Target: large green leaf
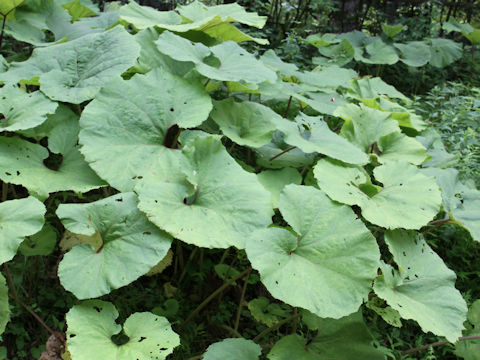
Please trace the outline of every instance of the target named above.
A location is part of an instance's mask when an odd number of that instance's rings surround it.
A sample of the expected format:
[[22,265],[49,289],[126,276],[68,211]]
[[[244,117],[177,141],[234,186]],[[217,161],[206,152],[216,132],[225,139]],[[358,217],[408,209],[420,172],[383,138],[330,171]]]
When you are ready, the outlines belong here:
[[204,25],[196,29],[206,33],[210,36],[222,41],[232,40],[236,42],[253,41],[263,45],[269,44],[267,40],[254,38],[236,28],[232,23],[238,23],[259,28],[263,28],[268,18],[252,12],[247,12],[243,7],[236,3],[226,4],[214,6],[206,6],[199,1],[195,1],[186,6],[179,6],[177,10],[183,18],[193,22],[192,24],[199,23]]
[[38,200],[32,197],[22,199],[5,201],[0,203],[0,264],[11,260],[15,255],[19,246],[26,236],[32,235],[40,231],[44,222],[44,215],[46,211],[45,206]]
[[431,52],[429,46],[425,42],[421,41],[412,41],[405,44],[399,43],[392,44],[400,51],[400,60],[404,63],[409,66],[416,67],[420,67],[426,65],[430,61],[431,57]]
[[[48,120],[37,128],[28,130],[24,133],[28,136],[40,139],[48,135],[48,149],[41,145],[24,140],[18,137],[0,137],[0,165],[3,170],[0,174],[0,179],[6,182],[25,186],[31,193],[41,198],[47,198],[49,193],[60,191],[72,190],[78,192],[84,192],[106,185],[90,168],[78,150],[77,142],[79,129],[78,118],[68,107],[61,105],[55,114],[50,116]],[[53,153],[59,154],[53,167],[47,167],[44,162],[49,156],[49,150]]]
[[[10,18],[5,27],[5,33],[19,41],[29,43],[35,46],[47,46],[52,44],[52,40],[55,42],[62,40],[62,36],[56,34],[55,28],[59,26],[68,26],[71,21],[71,17],[58,1],[52,0],[30,0],[25,2],[15,10],[15,16]],[[55,36],[53,36],[45,34],[47,30]],[[17,3],[22,2],[17,0]]]
[[190,62],[179,62],[164,54],[159,51],[155,43],[159,36],[159,32],[154,28],[148,28],[141,31],[135,35],[135,39],[141,47],[140,54],[137,65],[135,66],[135,70],[141,73],[145,73],[157,67],[161,67],[171,73],[182,77],[191,70],[195,66]]
[[406,96],[397,90],[392,86],[388,84],[378,77],[371,78],[367,77],[360,79],[354,79],[351,84],[348,94],[352,97],[360,100],[365,99],[370,99],[377,98],[381,95],[385,95],[391,98],[394,98],[402,100],[406,102],[410,101]]
[[0,81],[7,83],[24,82],[28,84],[40,84],[40,90],[52,99],[77,104],[94,98],[102,86],[112,79],[119,78],[121,74],[134,64],[141,48],[135,41],[133,37],[120,27],[116,27],[106,32],[87,35],[69,42],[35,49],[33,55],[26,61],[12,64],[9,70],[5,73],[0,73]]
[[308,347],[310,351],[314,352],[318,355],[318,359],[346,360],[357,359],[384,360],[385,356],[380,350],[373,346],[373,339],[363,319],[361,310],[337,320],[326,318],[321,318],[307,311],[303,311],[303,320],[310,330],[317,330],[318,334]]
[[318,334],[312,341],[307,344],[307,340],[299,335],[295,334],[284,337],[277,342],[267,356],[269,360],[289,360],[293,359],[312,360],[326,359],[339,360],[364,359],[373,360],[383,360],[385,357],[380,350],[376,349],[372,344],[373,339],[368,330],[363,320],[361,313],[357,312],[346,317],[336,320],[325,318],[319,318],[305,310],[304,315],[304,322],[313,330],[318,330]]
[[120,15],[121,19],[133,25],[136,29],[141,30],[154,26],[158,28],[180,33],[182,33],[194,30],[203,32],[209,36],[222,41],[226,41],[231,40],[237,42],[250,41],[254,41],[260,44],[268,44],[267,40],[255,38],[241,31],[231,23],[239,23],[262,28],[265,23],[266,18],[253,13],[246,12],[244,8],[235,3],[208,7],[196,1],[186,6],[176,7],[181,16],[179,16],[175,11],[161,12],[147,6],[141,6],[133,2],[120,8]]
[[377,278],[374,285],[375,292],[382,298],[405,319],[412,319],[418,322],[424,332],[430,331],[437,335],[446,337],[449,341],[454,342],[461,336],[464,322],[467,314],[467,307],[460,292],[454,288],[456,276],[454,272],[446,267],[441,258],[432,251],[420,234],[403,230],[385,232],[385,240],[392,255],[398,267],[398,271],[388,264],[382,264],[382,275]]
[[57,234],[54,227],[47,223],[43,227],[41,231],[31,236],[26,237],[19,247],[19,251],[25,256],[48,255],[52,253],[55,247],[57,240]]
[[388,25],[387,23],[383,23],[381,24],[382,32],[390,38],[394,38],[396,35],[408,27],[405,26],[400,24],[398,25]]
[[425,147],[415,139],[407,136],[399,132],[394,132],[390,134],[382,137],[377,142],[379,151],[378,156],[378,161],[381,163],[385,163],[389,161],[404,161],[416,165],[422,164],[428,157]]
[[122,326],[115,322],[119,315],[115,307],[110,303],[97,300],[95,301],[88,301],[74,307],[67,313],[66,318],[68,327],[67,334],[67,347],[73,359],[78,360],[106,359],[127,360],[135,359],[139,360],[164,359],[180,344],[179,336],[173,331],[167,319],[147,312],[135,313],[129,316],[123,325],[123,333],[129,338],[128,342],[122,345],[115,344],[111,338],[122,331]]
[[289,63],[285,62],[277,56],[274,50],[270,49],[263,53],[260,59],[266,66],[275,71],[285,76],[292,76],[296,74],[299,68],[294,64]]
[[0,335],[4,332],[6,325],[8,322],[10,313],[8,299],[8,288],[6,284],[5,278],[0,274]]
[[459,179],[459,172],[452,168],[443,169],[430,167],[421,171],[428,176],[434,176],[439,186],[442,190],[443,207],[458,224],[466,228],[470,233],[474,240],[480,241],[480,212],[478,211],[480,204],[480,191],[464,184]]
[[58,39],[65,39],[69,41],[79,38],[88,34],[100,33],[114,26],[118,21],[118,13],[114,12],[105,12],[97,16],[93,17],[83,18],[73,23],[69,21],[55,22],[50,25],[51,31],[53,31]]
[[[310,154],[306,154],[297,148],[293,148],[282,140],[283,138],[283,133],[279,132],[275,132],[273,135],[274,138],[272,142],[256,150],[257,154],[257,164],[263,167],[274,169],[279,169],[287,167],[299,168],[313,164],[316,154],[314,153]],[[277,157],[275,156],[283,152],[283,154]],[[288,149],[288,152],[284,151]],[[275,157],[272,161],[271,159]]]
[[[188,40],[183,38],[168,31],[164,31],[156,42],[159,51],[178,61],[184,61],[193,62],[197,71],[204,76],[208,78],[223,81],[230,81],[250,83],[259,83],[265,81],[274,82],[277,78],[277,74],[233,41],[227,41],[209,48],[200,43],[192,43]],[[209,64],[211,62],[204,60],[213,56],[217,63]]]
[[11,86],[7,85],[0,89],[0,131],[14,131],[32,128],[42,123],[47,119],[47,115],[55,113],[58,104],[45,97],[42,93],[37,91],[30,93],[26,93],[16,86]]
[[[97,97],[84,109],[80,122],[81,127],[80,142],[83,146],[81,150],[92,167],[102,178],[121,191],[131,191],[137,179],[159,169],[169,170],[163,163],[167,161],[178,162],[179,151],[164,146],[165,137],[169,128],[176,125],[183,127],[193,127],[199,125],[207,118],[212,106],[210,98],[200,84],[180,78],[160,69],[156,69],[145,75],[136,75],[129,81],[119,79],[112,82],[101,90]],[[162,96],[158,96],[159,86],[166,89]]]
[[307,341],[308,340],[297,334],[292,334],[283,337],[275,343],[275,344],[266,357],[270,360],[290,360],[294,359],[311,360],[318,360],[319,358],[318,354],[310,349],[307,345]]
[[293,306],[298,306],[309,310],[320,316],[338,318],[354,312],[367,297],[373,279],[376,275],[379,263],[379,251],[374,238],[349,207],[332,202],[322,191],[311,187],[295,185],[286,185],[280,197],[280,211],[295,233],[285,229],[275,227],[257,231],[248,238],[246,250],[253,267],[259,271],[263,283],[273,296]]
[[225,339],[219,342],[213,344],[208,347],[207,350],[203,356],[203,360],[222,360],[226,359],[233,360],[258,360],[262,350],[259,344],[255,344],[252,340],[248,340],[241,338],[233,338],[229,339]]
[[[98,297],[130,283],[146,273],[155,265],[166,256],[172,241],[171,237],[158,229],[137,209],[137,199],[133,193],[120,194],[95,202],[87,204],[61,204],[56,212],[66,229],[75,234],[90,236],[99,236],[102,242],[100,247],[90,244],[80,244],[72,248],[64,257],[59,266],[58,273],[62,285],[81,299]],[[119,262],[123,265],[118,267]]]
[[363,169],[343,164],[326,159],[321,159],[314,168],[314,173],[320,187],[324,191],[334,200],[351,205],[357,205],[361,207],[363,217],[372,223],[391,229],[399,228],[418,229],[426,224],[438,213],[441,203],[441,194],[434,178],[423,175],[418,168],[405,162],[390,161],[385,164],[374,169],[375,179],[384,187],[372,186],[368,176]]
[[349,41],[344,39],[338,44],[336,44],[325,47],[321,47],[318,49],[320,54],[326,57],[326,59],[319,57],[313,59],[315,63],[325,65],[329,65],[334,64],[338,66],[343,66],[347,64],[353,60],[355,52],[354,49]]
[[370,64],[384,64],[391,65],[396,63],[399,59],[394,47],[384,42],[380,39],[376,39],[368,44],[365,48],[366,52],[366,56],[355,56],[355,60]]
[[25,0],[3,0],[0,4],[0,15],[2,18],[5,17],[14,11],[17,7],[21,5]]
[[[456,349],[455,354],[467,360],[480,360],[480,339],[470,339],[472,340],[461,341],[456,344]],[[469,323],[467,330],[462,334],[465,336],[480,336],[480,300],[476,300],[469,309],[467,317]]]
[[74,22],[84,17],[89,17],[94,16],[98,14],[99,9],[92,6],[87,6],[84,1],[81,0],[63,1],[62,7],[67,10],[72,17],[72,21]]
[[120,8],[119,13],[121,19],[133,25],[135,28],[140,30],[155,26],[161,27],[171,25],[177,25],[182,23],[182,18],[174,11],[159,11],[147,6],[142,6],[133,1],[132,1]]
[[435,67],[442,68],[454,62],[462,57],[462,51],[461,44],[455,42],[449,39],[440,38],[430,39],[431,45],[431,55],[430,64]]
[[140,200],[139,207],[156,225],[185,242],[208,248],[225,248],[232,246],[244,249],[246,240],[255,230],[264,228],[271,222],[272,210],[270,195],[257,180],[255,175],[244,171],[230,156],[217,138],[199,136],[187,145],[183,151],[186,162],[181,168],[171,170],[171,174],[162,178],[155,176],[145,176],[135,188]]
[[272,135],[276,129],[277,123],[282,121],[282,117],[266,106],[252,102],[235,102],[233,97],[222,101],[215,102],[211,117],[218,125],[223,134],[239,145],[244,145],[257,148],[267,144],[271,141]]
[[280,196],[280,194],[284,187],[289,184],[295,184],[300,185],[302,181],[302,177],[299,172],[295,169],[288,167],[278,170],[265,170],[258,174],[258,179],[263,186],[271,193],[272,204],[274,208],[278,208]]
[[358,106],[354,104],[348,104],[336,109],[335,115],[345,120],[340,133],[351,142],[366,152],[372,144],[379,141],[380,137],[396,132],[401,132],[397,121],[393,119],[390,113],[371,108],[361,104]]
[[297,117],[294,122],[287,120],[282,120],[277,124],[277,128],[285,134],[284,141],[290,145],[295,146],[306,153],[310,153],[317,152],[348,163],[357,164],[365,164],[369,161],[368,157],[359,147],[354,145],[344,138],[330,130],[326,122],[319,117],[312,117],[301,113]]

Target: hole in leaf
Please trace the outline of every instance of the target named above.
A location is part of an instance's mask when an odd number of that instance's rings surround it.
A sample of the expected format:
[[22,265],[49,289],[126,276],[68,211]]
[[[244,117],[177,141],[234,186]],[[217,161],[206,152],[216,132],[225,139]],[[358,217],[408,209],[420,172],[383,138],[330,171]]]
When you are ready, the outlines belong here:
[[45,159],[43,161],[44,166],[45,166],[49,169],[54,171],[58,171],[62,164],[63,160],[63,155],[61,154],[56,154],[49,151],[49,156]]
[[120,346],[127,344],[129,342],[130,338],[122,332],[121,333],[114,335],[111,338],[112,342],[117,345]]
[[72,338],[76,336],[76,334],[70,334],[69,337]]
[[180,134],[180,129],[177,124],[175,124],[168,128],[168,129],[165,135],[163,145],[168,148],[174,149],[178,149],[178,137]]
[[151,232],[147,231],[143,232],[144,235],[151,235]]
[[101,312],[103,310],[99,307],[95,306],[94,308],[97,312]]
[[139,343],[145,340],[146,338],[147,337],[142,337],[144,336],[140,337],[140,339],[138,341]]

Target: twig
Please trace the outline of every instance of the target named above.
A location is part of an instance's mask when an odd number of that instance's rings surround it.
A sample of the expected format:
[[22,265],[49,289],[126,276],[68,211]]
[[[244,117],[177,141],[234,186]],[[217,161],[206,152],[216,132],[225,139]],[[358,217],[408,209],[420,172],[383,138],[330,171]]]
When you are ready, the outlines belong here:
[[[420,346],[407,350],[403,351],[402,354],[409,354],[428,349],[428,348],[433,347],[431,348],[436,347],[448,344],[451,343],[448,341],[441,341],[429,344]],[[462,341],[476,339],[480,339],[480,335],[477,335],[473,336],[460,337],[457,341]]]
[[273,325],[270,327],[266,329],[256,336],[253,340],[255,342],[257,342],[263,338],[264,336],[280,327],[281,326],[291,321],[296,319],[302,315],[301,313],[297,313],[288,318],[283,320],[278,323]]
[[215,291],[200,304],[188,317],[181,325],[180,327],[180,331],[184,329],[185,326],[211,301],[225,289],[237,280],[241,278],[251,271],[252,269],[250,266],[249,268],[245,270],[241,273],[227,281]]

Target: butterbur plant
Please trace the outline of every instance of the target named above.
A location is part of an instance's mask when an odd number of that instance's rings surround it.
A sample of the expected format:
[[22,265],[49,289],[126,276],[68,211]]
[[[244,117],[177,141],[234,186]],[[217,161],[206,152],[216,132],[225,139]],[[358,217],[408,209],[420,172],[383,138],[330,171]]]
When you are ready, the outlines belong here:
[[[441,162],[448,155],[424,121],[408,106],[411,100],[377,77],[359,78],[355,71],[330,64],[304,72],[268,51],[259,57],[246,51],[240,43],[251,40],[264,45],[266,40],[251,37],[238,26],[263,28],[266,19],[235,4],[208,7],[197,1],[164,13],[133,2],[102,12],[89,1],[27,0],[3,14],[5,34],[34,48],[25,61],[6,60],[0,74],[0,177],[3,186],[0,207],[0,257],[7,279],[0,275],[0,333],[9,321],[8,292],[13,301],[22,301],[7,268],[19,249],[25,256],[61,253],[56,270],[59,283],[78,300],[66,313],[62,338],[65,354],[73,360],[102,359],[180,359],[189,327],[199,313],[231,285],[241,286],[241,295],[230,332],[192,354],[195,359],[385,359],[392,353],[376,340],[363,316],[366,303],[390,324],[401,326],[401,319],[414,320],[424,330],[459,345],[456,353],[468,360],[478,357],[478,306],[471,306],[467,323],[467,304],[455,286],[456,275],[429,246],[424,234],[445,224],[466,228],[473,241],[480,241],[480,191],[459,180],[458,173]],[[126,315],[106,296],[167,268],[174,256],[176,264],[187,248],[204,258],[210,254],[223,284],[205,295],[183,317],[181,307],[195,295],[178,286],[190,271],[178,272],[176,285],[159,284],[171,300],[169,309],[144,306]],[[241,260],[238,270],[215,255],[233,248]],[[289,335],[271,337],[272,331],[286,324],[293,328]],[[257,324],[246,332],[240,325],[242,316]],[[373,45],[367,51],[382,52]],[[55,246],[57,232],[62,240]]]

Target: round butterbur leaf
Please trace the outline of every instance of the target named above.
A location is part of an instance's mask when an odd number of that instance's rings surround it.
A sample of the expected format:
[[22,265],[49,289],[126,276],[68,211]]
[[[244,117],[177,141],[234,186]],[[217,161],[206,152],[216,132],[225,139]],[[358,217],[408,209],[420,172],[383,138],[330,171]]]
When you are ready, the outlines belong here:
[[261,353],[261,347],[252,341],[240,338],[233,338],[229,339],[226,339],[209,346],[206,352],[203,356],[203,360],[222,360],[226,359],[233,360],[258,360]]
[[239,145],[251,146],[257,148],[267,144],[271,141],[272,135],[276,128],[276,123],[283,120],[281,117],[268,107],[254,102],[246,102],[236,103],[232,97],[215,103],[214,109],[211,114],[211,118],[218,124],[223,134]]
[[75,245],[64,257],[60,263],[58,273],[62,285],[80,299],[92,298],[107,294],[113,290],[129,284],[141,276],[147,273],[161,260],[166,256],[172,241],[171,237],[158,229],[137,209],[137,199],[133,193],[122,193],[102,200],[87,204],[61,204],[57,211],[57,215],[67,230],[79,236],[70,240],[69,246],[64,241],[63,246],[67,248]]
[[446,337],[450,342],[454,342],[461,336],[464,322],[467,314],[467,306],[461,294],[455,287],[456,275],[452,270],[448,269],[440,257],[432,251],[420,234],[403,230],[395,230],[385,232],[385,241],[398,267],[398,271],[388,264],[382,264],[382,275],[377,278],[374,285],[374,289],[377,295],[383,299],[405,319],[412,319],[418,322],[423,331]]
[[38,126],[47,119],[47,115],[55,113],[58,103],[51,101],[44,95],[38,91],[30,93],[26,93],[16,86],[7,85],[0,89],[0,131],[15,131],[29,129]]
[[342,161],[347,163],[356,164],[366,164],[369,160],[368,156],[357,146],[330,130],[327,124],[319,117],[312,117],[301,113],[294,122],[282,119],[278,124],[278,129],[285,134],[284,141],[290,145],[298,147],[302,151],[306,153],[312,153],[317,152]]
[[245,248],[245,239],[257,229],[265,228],[270,224],[273,213],[269,192],[264,189],[253,174],[246,172],[227,152],[220,141],[214,137],[196,137],[183,151],[186,161],[185,167],[161,180],[155,175],[146,177],[140,181],[135,190],[139,197],[139,209],[147,214],[150,221],[182,241],[206,248],[226,248],[230,246]]
[[[207,118],[212,106],[210,97],[199,83],[188,81],[160,69],[156,69],[145,75],[136,75],[128,81],[117,79],[101,90],[97,97],[83,111],[80,122],[80,142],[83,146],[81,150],[90,166],[104,179],[120,191],[131,191],[138,180],[150,173],[157,172],[164,174],[174,171],[170,169],[180,167],[177,163],[181,162],[179,150],[167,148],[168,133],[178,127],[188,128],[198,126]],[[166,89],[164,93],[159,93],[159,87]]]
[[246,250],[253,267],[259,271],[262,281],[272,296],[289,304],[307,309],[320,316],[338,318],[356,311],[366,298],[378,268],[380,255],[375,239],[349,207],[333,202],[321,191],[312,187],[293,185],[287,185],[281,194],[279,208],[284,218],[294,231],[275,227],[257,231],[248,238]]
[[392,161],[374,169],[374,178],[384,186],[372,185],[371,180],[364,170],[358,167],[349,166],[323,158],[315,166],[314,173],[320,188],[327,193],[331,199],[350,205],[358,205],[362,210],[362,216],[371,223],[390,229],[400,228],[411,229],[418,229],[427,224],[440,210],[441,200],[441,193],[434,178],[423,175],[418,168],[405,162]]
[[111,338],[122,331],[122,326],[114,322],[118,317],[118,310],[110,303],[96,300],[85,302],[72,308],[66,315],[66,319],[68,327],[67,334],[67,346],[72,358],[76,360],[107,359],[130,360],[134,359],[138,360],[165,359],[180,343],[179,336],[173,331],[167,319],[148,312],[135,313],[129,316],[123,325],[123,332],[129,340],[123,344],[116,344]]
[[44,223],[44,216],[46,211],[45,207],[40,201],[33,197],[29,197],[24,199],[10,200],[0,203],[0,264],[11,260],[15,255],[25,236],[30,236],[40,231]]
[[89,34],[74,40],[42,48],[35,49],[33,54],[27,61],[12,64],[8,72],[0,74],[0,81],[7,83],[25,82],[36,85],[40,84],[40,90],[46,95],[53,100],[78,104],[94,98],[100,88],[113,78],[118,77],[134,64],[140,50],[139,46],[135,41],[133,37],[120,27],[116,27],[108,31],[94,34]]

